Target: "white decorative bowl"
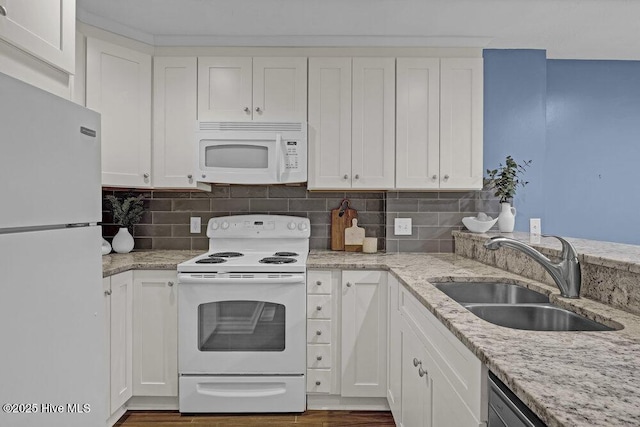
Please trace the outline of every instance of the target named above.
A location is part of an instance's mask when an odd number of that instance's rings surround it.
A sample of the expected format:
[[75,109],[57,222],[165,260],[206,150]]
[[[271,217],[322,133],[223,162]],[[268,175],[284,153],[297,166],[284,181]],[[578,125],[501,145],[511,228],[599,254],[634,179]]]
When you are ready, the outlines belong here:
[[474,217],[465,217],[461,220],[468,230],[475,233],[485,233],[495,225],[498,219],[498,218],[486,221],[481,221]]

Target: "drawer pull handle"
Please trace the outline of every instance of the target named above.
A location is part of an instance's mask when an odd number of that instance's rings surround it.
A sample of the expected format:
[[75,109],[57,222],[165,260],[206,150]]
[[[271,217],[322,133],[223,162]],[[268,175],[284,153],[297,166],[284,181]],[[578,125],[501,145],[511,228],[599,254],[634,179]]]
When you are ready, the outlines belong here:
[[322,284],[322,282],[320,281],[316,281],[316,285],[319,286],[323,285]]
[[320,386],[321,385],[321,381],[317,381],[315,382],[316,386]]
[[322,359],[322,355],[321,357],[320,355],[316,357],[317,362],[318,361],[321,361]]
[[322,331],[318,330],[316,332],[317,337],[318,336],[322,335]]
[[414,367],[418,367],[420,365],[421,367],[422,362],[416,358],[415,359],[414,357],[413,362]]
[[322,307],[321,306],[317,306],[316,309],[317,311],[321,311],[322,309]]
[[427,371],[422,369],[423,368],[419,368],[418,372],[420,377],[424,377],[427,373]]

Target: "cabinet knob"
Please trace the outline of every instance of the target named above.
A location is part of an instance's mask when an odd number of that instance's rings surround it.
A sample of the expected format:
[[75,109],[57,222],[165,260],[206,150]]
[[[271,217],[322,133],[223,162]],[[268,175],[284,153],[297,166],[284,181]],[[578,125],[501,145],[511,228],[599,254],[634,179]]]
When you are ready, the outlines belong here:
[[432,177],[432,180],[437,180],[437,175],[434,174]]
[[418,367],[422,362],[416,358],[415,359],[414,357],[413,362],[414,367]]
[[249,113],[250,113],[250,109],[249,107],[245,107],[244,110],[244,112]]
[[0,15],[3,16],[7,16],[7,10],[5,6],[0,5]]
[[188,174],[187,177],[189,180],[192,180],[193,176],[192,174]]
[[316,386],[320,386],[321,385],[321,381],[317,381],[315,382]]
[[170,281],[167,283],[169,287],[173,287],[174,286],[174,282],[172,281]]
[[261,113],[262,109],[261,111],[260,107],[256,107],[255,110],[256,112]]
[[352,285],[352,283],[351,282],[347,282],[346,285],[347,287],[351,287]]
[[321,306],[317,306],[316,309],[317,311],[321,311],[322,309],[322,307]]
[[318,336],[322,335],[322,331],[318,330],[316,332],[317,337]]
[[343,177],[343,179],[348,179],[348,174],[345,174]]
[[321,357],[320,355],[316,357],[317,362],[318,361],[321,361],[322,359],[322,355]]
[[357,179],[359,179],[359,174],[356,174],[354,178]]
[[106,290],[105,292],[104,290],[104,295],[106,296],[110,296],[112,293],[112,291],[110,290]]
[[322,282],[320,281],[316,281],[316,285],[319,286],[323,285],[322,284]]
[[428,371],[424,370],[420,367],[418,371],[420,377],[424,377],[427,372]]
[[444,178],[445,181],[449,179],[449,175],[447,173],[446,175],[445,173]]
[[148,174],[150,173],[144,173],[143,177],[146,179],[148,179],[150,175]]

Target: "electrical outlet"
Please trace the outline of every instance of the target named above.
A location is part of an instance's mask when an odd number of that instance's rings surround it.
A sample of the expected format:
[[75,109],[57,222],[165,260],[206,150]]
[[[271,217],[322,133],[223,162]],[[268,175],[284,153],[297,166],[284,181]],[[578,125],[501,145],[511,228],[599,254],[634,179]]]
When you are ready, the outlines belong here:
[[412,218],[395,218],[394,223],[394,235],[412,235]]
[[201,217],[191,217],[190,220],[190,233],[195,234],[201,233]]
[[530,218],[530,234],[535,235],[541,235],[541,219],[539,218]]

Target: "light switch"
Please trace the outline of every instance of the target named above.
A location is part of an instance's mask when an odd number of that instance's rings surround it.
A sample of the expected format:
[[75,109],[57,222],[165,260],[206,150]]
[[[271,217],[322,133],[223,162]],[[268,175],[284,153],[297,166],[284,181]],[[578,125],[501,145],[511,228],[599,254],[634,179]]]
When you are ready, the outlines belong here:
[[412,235],[412,218],[395,218],[394,223],[394,235]]
[[195,234],[200,233],[201,231],[201,217],[191,217],[190,220],[190,233]]

